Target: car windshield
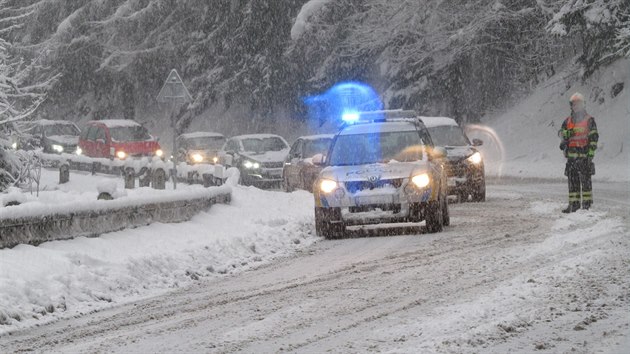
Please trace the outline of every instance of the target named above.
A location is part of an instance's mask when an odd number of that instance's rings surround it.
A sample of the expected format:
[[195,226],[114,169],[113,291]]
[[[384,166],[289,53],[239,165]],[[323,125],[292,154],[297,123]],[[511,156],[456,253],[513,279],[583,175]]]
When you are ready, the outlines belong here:
[[270,137],[266,138],[251,138],[243,139],[242,142],[245,151],[248,151],[258,153],[262,153],[270,151],[280,151],[289,148],[286,144],[282,139],[275,137]]
[[385,163],[393,160],[401,162],[417,161],[422,159],[424,143],[420,137],[417,131],[400,131],[398,132],[390,132],[344,135],[338,136],[332,148],[329,164],[335,166],[368,164],[381,162]]
[[322,138],[324,139],[308,140],[305,141],[304,150],[304,158],[308,158],[312,157],[317,154],[326,154],[330,145],[332,139],[328,138]]
[[460,127],[452,125],[453,126],[440,126],[428,128],[431,137],[435,145],[440,146],[467,146],[471,144]]
[[200,137],[190,138],[186,139],[186,145],[191,149],[214,149],[216,150],[221,148],[225,142],[225,138],[218,136],[216,137]]
[[110,128],[110,132],[112,140],[120,142],[131,141],[142,141],[151,140],[152,138],[145,127],[141,126],[127,126],[123,127],[114,127]]
[[46,136],[78,136],[80,133],[79,129],[75,125],[71,124],[56,124],[44,126],[44,131]]

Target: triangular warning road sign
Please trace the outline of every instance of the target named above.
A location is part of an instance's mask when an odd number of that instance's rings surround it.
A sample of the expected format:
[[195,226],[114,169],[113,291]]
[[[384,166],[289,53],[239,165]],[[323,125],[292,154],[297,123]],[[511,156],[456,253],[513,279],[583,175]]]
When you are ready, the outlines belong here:
[[183,82],[179,75],[175,69],[172,69],[166,81],[160,91],[157,97],[157,101],[161,103],[182,102],[188,102],[192,101],[192,97]]

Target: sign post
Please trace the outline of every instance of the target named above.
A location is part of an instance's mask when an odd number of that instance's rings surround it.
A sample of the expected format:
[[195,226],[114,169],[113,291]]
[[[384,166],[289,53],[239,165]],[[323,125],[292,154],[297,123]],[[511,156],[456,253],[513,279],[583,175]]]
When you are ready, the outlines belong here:
[[172,173],[173,177],[173,186],[175,190],[177,186],[177,176],[178,150],[176,138],[179,134],[178,121],[178,109],[181,105],[192,101],[192,97],[176,70],[172,69],[168,76],[157,97],[157,102],[169,105],[169,113],[171,125],[173,129],[173,140],[172,155],[173,169]]

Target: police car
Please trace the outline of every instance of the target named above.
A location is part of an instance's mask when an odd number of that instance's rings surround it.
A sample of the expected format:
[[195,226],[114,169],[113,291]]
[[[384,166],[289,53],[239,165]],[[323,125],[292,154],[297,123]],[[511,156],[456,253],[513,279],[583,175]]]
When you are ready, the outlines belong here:
[[315,155],[313,162],[324,166],[314,185],[316,234],[328,238],[335,238],[344,236],[346,226],[367,224],[417,222],[426,221],[426,228],[429,233],[440,232],[450,221],[447,199],[447,178],[443,164],[446,153],[444,148],[434,146],[427,130],[414,111],[396,110],[346,114],[343,120],[347,122],[334,137],[327,155]]

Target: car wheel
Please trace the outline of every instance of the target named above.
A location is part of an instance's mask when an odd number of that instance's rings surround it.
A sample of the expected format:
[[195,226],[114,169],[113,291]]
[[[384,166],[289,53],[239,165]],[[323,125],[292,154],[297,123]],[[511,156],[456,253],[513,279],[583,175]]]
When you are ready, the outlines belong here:
[[442,213],[442,224],[445,226],[449,226],[450,224],[450,216],[449,212],[448,201],[446,196],[444,196],[442,206],[443,206]]
[[426,209],[426,214],[425,218],[427,231],[430,233],[436,233],[442,231],[443,227],[443,197],[439,196],[437,201],[431,201],[427,204]]
[[287,176],[284,176],[283,178],[282,185],[282,189],[286,192],[293,192],[294,190],[294,189],[290,184],[288,180]]
[[483,180],[480,184],[473,192],[472,197],[472,201],[475,202],[485,202],[486,200],[486,191],[485,180]]
[[327,239],[331,239],[340,238],[344,236],[345,230],[345,226],[341,223],[332,223],[326,218],[324,214],[321,210],[316,208],[315,211],[315,224],[316,232],[317,236],[326,238]]

